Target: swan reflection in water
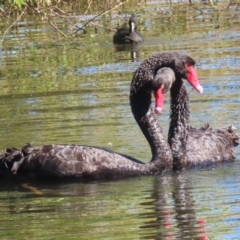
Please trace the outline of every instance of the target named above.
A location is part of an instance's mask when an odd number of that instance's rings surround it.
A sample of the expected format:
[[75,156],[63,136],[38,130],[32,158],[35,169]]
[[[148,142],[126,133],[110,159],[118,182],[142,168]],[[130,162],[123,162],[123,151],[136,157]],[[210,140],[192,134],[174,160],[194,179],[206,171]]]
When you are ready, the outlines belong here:
[[[191,183],[187,176],[183,173],[176,173],[146,178],[138,178],[121,181],[81,184],[77,183],[63,184],[16,184],[12,185],[8,184],[0,188],[0,192],[5,191],[7,185],[9,196],[2,199],[3,206],[8,209],[8,214],[23,214],[27,218],[36,212],[35,220],[42,219],[41,221],[47,220],[52,212],[57,219],[72,216],[75,220],[73,225],[76,233],[81,234],[82,228],[76,229],[76,222],[83,223],[88,223],[97,216],[97,220],[91,228],[91,232],[84,229],[85,234],[100,234],[99,225],[103,232],[111,237],[114,233],[114,229],[122,226],[123,229],[139,229],[137,234],[144,239],[164,239],[168,240],[179,239],[188,239],[207,240],[207,222],[203,219],[198,217],[198,207],[194,200]],[[16,198],[11,195],[14,191]],[[63,221],[64,227],[67,224]],[[126,227],[126,223],[131,225]],[[6,210],[3,214],[7,214]]]
[[128,52],[130,53],[129,58],[132,62],[136,62],[140,61],[140,56],[141,44],[131,43],[127,43],[129,44],[114,44],[114,48],[115,52]]
[[179,239],[188,239],[207,240],[207,223],[205,219],[199,219],[197,216],[197,210],[191,189],[191,185],[187,176],[182,173],[175,173],[174,175],[156,176],[153,182],[153,187],[151,197],[148,202],[143,203],[144,207],[148,209],[152,209],[152,211],[140,216],[140,218],[153,219],[157,220],[147,221],[139,228],[146,230],[149,229],[150,234],[144,234],[146,239],[157,239],[161,240],[164,239],[168,240]]

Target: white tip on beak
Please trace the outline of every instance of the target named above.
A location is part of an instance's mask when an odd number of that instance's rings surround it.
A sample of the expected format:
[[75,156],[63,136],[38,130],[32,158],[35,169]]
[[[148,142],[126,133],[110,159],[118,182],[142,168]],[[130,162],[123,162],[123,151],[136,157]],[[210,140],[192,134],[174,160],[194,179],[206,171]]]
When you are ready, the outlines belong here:
[[162,110],[162,108],[160,107],[156,107],[155,110],[155,114],[161,114]]
[[203,91],[203,87],[200,85],[199,84],[196,88],[199,93],[202,93]]

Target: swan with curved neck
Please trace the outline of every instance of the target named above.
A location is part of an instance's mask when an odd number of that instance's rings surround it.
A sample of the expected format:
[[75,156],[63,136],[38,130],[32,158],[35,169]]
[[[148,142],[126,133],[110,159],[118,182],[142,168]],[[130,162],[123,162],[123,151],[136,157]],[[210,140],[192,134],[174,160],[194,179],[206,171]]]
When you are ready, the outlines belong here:
[[[204,167],[205,166],[217,163],[234,161],[236,157],[236,147],[239,143],[239,138],[234,127],[230,126],[226,128],[218,129],[211,129],[208,124],[204,127],[197,129],[190,126],[190,113],[188,101],[188,93],[182,79],[177,78],[171,89],[171,108],[170,125],[168,137],[168,140],[172,150],[174,162],[173,169],[185,169],[198,166]],[[180,99],[182,103],[178,103]]]
[[160,78],[154,76],[159,69],[166,66],[171,68],[177,76],[187,79],[190,83],[200,93],[202,89],[197,79],[194,67],[195,61],[186,54],[176,53],[163,53],[157,54],[144,61],[134,73],[130,89],[130,103],[134,117],[147,140],[150,146],[152,153],[152,158],[150,163],[145,164],[128,156],[116,153],[103,149],[94,147],[78,145],[46,145],[38,147],[34,147],[27,145],[20,149],[10,148],[0,155],[0,173],[11,172],[18,174],[40,176],[45,175],[53,178],[60,177],[71,177],[85,179],[98,179],[117,178],[131,176],[157,174],[172,170],[173,162],[172,153],[167,140],[163,135],[162,129],[158,123],[156,114],[151,106],[151,93],[153,92],[156,99],[157,107],[157,111],[160,112],[162,108],[164,91],[168,89],[162,82]]
[[[184,84],[183,80],[180,76],[176,76],[171,68],[161,68],[154,77],[170,88],[171,98],[171,105],[170,124],[168,137],[168,141],[172,151],[173,157],[173,170],[186,169],[199,166],[203,167],[217,163],[233,161],[236,157],[236,153],[235,148],[238,144],[239,139],[233,126],[225,128],[214,130],[207,125],[199,130],[190,126],[190,119],[189,100],[187,90]],[[168,76],[170,77],[160,80],[161,76]]]
[[[162,108],[164,92],[168,90],[170,86],[166,84],[172,81],[172,79],[175,75],[188,80],[188,81],[199,93],[203,90],[198,80],[195,68],[195,61],[190,56],[176,52],[165,52],[156,54],[143,62],[138,68],[134,74],[130,92],[130,103],[132,107],[133,114],[139,126],[146,138],[150,146],[152,154],[152,162],[159,158],[159,156],[164,156],[168,151],[168,145],[165,145],[166,149],[161,145],[157,145],[162,147],[156,147],[151,140],[152,136],[157,135],[160,137],[160,141],[163,141],[164,137],[162,131],[157,122],[156,115],[151,111],[151,114],[148,114],[148,110],[151,110],[150,105],[151,103],[151,92],[153,89],[156,103],[155,111],[157,114],[161,112]],[[169,67],[174,72],[174,76],[173,76],[159,72],[164,67]]]

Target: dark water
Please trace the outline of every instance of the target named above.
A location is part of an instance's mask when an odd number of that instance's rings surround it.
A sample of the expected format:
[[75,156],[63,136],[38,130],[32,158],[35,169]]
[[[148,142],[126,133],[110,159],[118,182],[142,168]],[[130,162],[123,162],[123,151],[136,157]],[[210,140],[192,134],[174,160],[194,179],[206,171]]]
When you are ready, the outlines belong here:
[[[0,48],[0,149],[12,146],[19,147],[28,142],[37,145],[51,143],[75,143],[108,147],[115,151],[127,154],[148,162],[150,158],[149,147],[133,119],[129,106],[128,92],[132,74],[142,61],[156,52],[175,50],[182,51],[194,57],[197,62],[199,77],[205,92],[200,96],[189,87],[192,125],[198,127],[207,122],[215,128],[225,127],[233,123],[240,130],[239,118],[240,60],[240,13],[235,5],[223,10],[224,2],[220,2],[215,10],[208,6],[201,6],[203,13],[184,4],[173,7],[158,5],[153,1],[147,3],[145,11],[136,10],[140,21],[139,30],[145,38],[145,42],[136,49],[118,52],[112,45],[112,32],[102,30],[97,34],[89,33],[74,40],[75,47],[61,40],[53,32],[47,23],[37,22],[30,18],[25,19],[19,26],[6,35],[6,40]],[[240,148],[237,147],[238,156],[235,163],[212,167],[208,169],[195,170],[159,176],[143,177],[108,182],[20,184],[0,182],[0,239],[168,239],[240,239],[240,161]],[[164,112],[158,119],[167,134],[169,119],[169,98],[167,97]],[[111,18],[97,20],[102,24],[115,26],[117,22],[114,14]]]

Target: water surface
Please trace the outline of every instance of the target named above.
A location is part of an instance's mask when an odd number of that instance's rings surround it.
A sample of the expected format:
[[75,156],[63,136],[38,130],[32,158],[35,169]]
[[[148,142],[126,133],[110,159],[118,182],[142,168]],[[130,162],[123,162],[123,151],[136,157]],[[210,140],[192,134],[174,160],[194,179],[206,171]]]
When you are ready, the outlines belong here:
[[[144,44],[126,51],[118,51],[112,44],[112,32],[101,29],[97,35],[87,34],[80,38],[76,38],[73,45],[58,39],[48,24],[28,18],[24,19],[18,27],[6,35],[7,40],[0,49],[0,136],[0,149],[13,146],[19,147],[28,142],[34,145],[53,143],[73,143],[99,146],[133,156],[147,163],[150,158],[150,150],[131,114],[128,95],[132,74],[143,60],[157,52],[178,50],[189,54],[196,60],[200,80],[204,88],[204,92],[201,96],[189,87],[192,126],[200,127],[207,122],[215,128],[225,127],[233,123],[240,130],[239,118],[240,60],[240,20],[237,8],[213,9],[207,6],[201,12],[186,5],[171,6],[153,1],[146,2],[145,12],[140,8],[135,10],[140,20],[139,30],[145,38]],[[23,184],[0,182],[1,216],[0,239],[80,239],[205,239],[238,239],[240,235],[239,179],[240,165],[240,151],[238,146],[237,151],[238,156],[235,163],[216,166],[210,168],[156,176],[132,178],[118,181],[63,183],[27,183]],[[169,96],[167,96],[164,111],[159,120],[167,135],[169,121]],[[107,26],[116,26],[118,18],[114,15],[107,20],[101,17],[98,22]],[[133,6],[125,9],[128,14]]]

